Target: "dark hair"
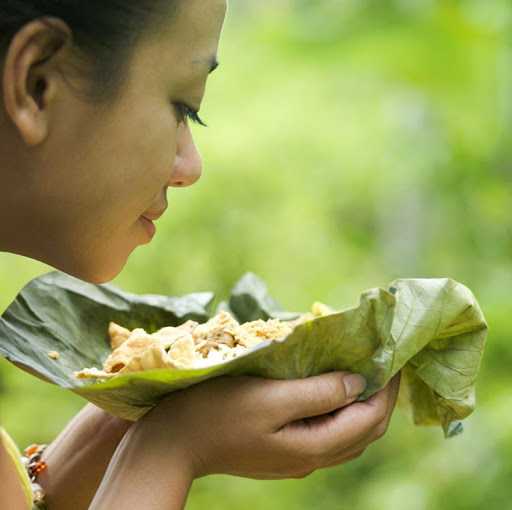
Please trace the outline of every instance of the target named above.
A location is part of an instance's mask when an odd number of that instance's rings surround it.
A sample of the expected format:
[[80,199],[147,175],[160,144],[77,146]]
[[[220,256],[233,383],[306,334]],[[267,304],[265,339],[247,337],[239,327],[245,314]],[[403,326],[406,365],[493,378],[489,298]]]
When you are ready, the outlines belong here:
[[127,72],[131,53],[137,42],[149,27],[157,29],[160,25],[169,24],[180,0],[0,0],[0,57],[4,54],[14,35],[26,24],[34,20],[52,17],[59,18],[68,26],[72,33],[72,48],[81,56],[85,57],[83,65],[73,67],[74,71],[86,76],[93,84],[87,94],[97,100],[110,96],[120,85]]

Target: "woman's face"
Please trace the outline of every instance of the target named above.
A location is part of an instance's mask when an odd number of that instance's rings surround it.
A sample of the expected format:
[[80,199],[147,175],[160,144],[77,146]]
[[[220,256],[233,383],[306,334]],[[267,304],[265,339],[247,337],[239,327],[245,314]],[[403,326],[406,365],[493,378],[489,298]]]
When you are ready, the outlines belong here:
[[190,131],[189,121],[182,119],[183,104],[192,110],[199,110],[208,76],[214,64],[226,8],[226,0],[186,0],[178,11],[169,28],[147,37],[141,41],[135,51],[127,79],[115,99],[105,104],[96,104],[85,101],[70,88],[67,92],[57,92],[53,98],[49,132],[43,143],[35,147],[27,147],[30,177],[23,180],[24,198],[13,221],[21,236],[14,251],[40,260],[82,279],[98,283],[108,281],[118,274],[135,248],[152,240],[155,228],[151,221],[163,214],[168,205],[166,195],[168,186],[183,187],[195,183],[201,175],[202,163]]

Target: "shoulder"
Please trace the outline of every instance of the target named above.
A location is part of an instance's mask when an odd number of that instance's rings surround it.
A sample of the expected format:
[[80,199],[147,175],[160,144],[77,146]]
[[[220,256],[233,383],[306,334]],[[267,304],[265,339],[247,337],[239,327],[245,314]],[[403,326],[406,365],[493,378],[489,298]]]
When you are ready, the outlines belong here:
[[32,504],[32,495],[30,481],[21,461],[21,456],[14,442],[0,425],[0,508],[8,508],[14,510],[27,510],[31,508]]

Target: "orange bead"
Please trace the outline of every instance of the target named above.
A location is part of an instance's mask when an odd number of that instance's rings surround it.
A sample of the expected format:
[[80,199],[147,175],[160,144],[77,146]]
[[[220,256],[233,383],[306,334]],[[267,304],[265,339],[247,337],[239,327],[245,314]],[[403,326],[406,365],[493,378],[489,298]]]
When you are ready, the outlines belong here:
[[39,447],[39,445],[33,444],[26,448],[25,452],[28,457],[29,457],[35,453]]
[[31,473],[34,475],[38,475],[48,467],[46,463],[47,462],[42,461],[38,463],[31,469]]

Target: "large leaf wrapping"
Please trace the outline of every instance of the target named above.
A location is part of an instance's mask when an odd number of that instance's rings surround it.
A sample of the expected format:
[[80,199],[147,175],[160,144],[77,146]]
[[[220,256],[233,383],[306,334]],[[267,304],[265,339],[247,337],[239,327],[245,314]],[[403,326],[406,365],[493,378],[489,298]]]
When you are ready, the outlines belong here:
[[[388,290],[377,288],[362,293],[358,306],[297,325],[286,338],[259,344],[234,360],[206,368],[181,370],[165,369],[130,374],[103,382],[75,379],[72,372],[94,366],[100,368],[110,353],[108,323],[114,321],[130,329],[142,327],[151,333],[165,326],[176,326],[190,319],[203,322],[209,319],[213,293],[192,294],[179,298],[151,295],[140,296],[124,292],[111,284],[99,285],[87,284],[57,271],[31,281],[5,312],[0,322],[0,353],[16,365],[45,380],[71,390],[111,413],[136,421],[167,393],[222,375],[251,375],[279,379],[302,378],[335,370],[348,370],[362,374],[369,383],[362,399],[367,398],[386,385],[397,372],[403,369],[399,402],[418,424],[441,424],[447,437],[461,432],[460,420],[472,413],[475,405],[474,386],[480,365],[488,326],[473,295],[465,286],[449,279],[405,279],[393,281]],[[267,293],[265,284],[249,272],[236,284],[229,298],[218,307],[229,310],[239,322],[269,318],[292,319],[298,315],[283,311]],[[61,357],[55,361],[48,356],[48,351],[57,351]]]

